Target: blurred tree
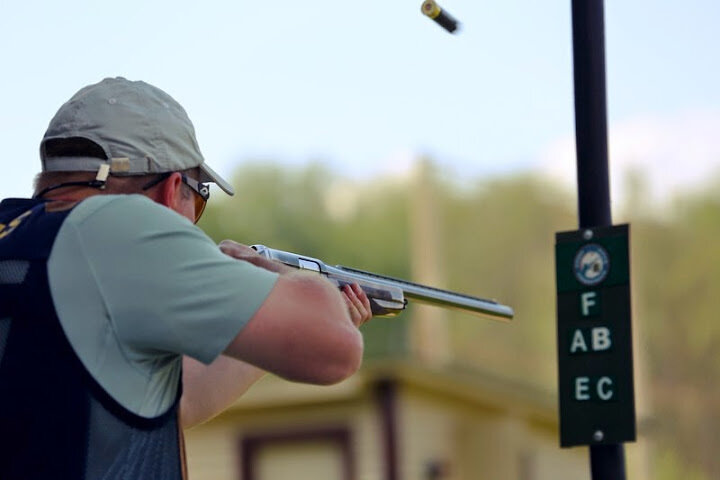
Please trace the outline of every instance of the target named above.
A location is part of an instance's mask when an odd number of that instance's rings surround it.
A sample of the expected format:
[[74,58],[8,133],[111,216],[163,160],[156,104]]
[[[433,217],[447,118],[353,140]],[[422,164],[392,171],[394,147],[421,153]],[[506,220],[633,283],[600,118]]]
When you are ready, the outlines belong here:
[[554,253],[554,231],[574,229],[576,224],[572,201],[567,194],[529,175],[483,181],[470,191],[460,191],[447,184],[445,197],[446,227],[446,254],[451,271],[448,288],[493,298],[513,306],[516,315],[511,325],[480,320],[465,316],[456,315],[452,326],[454,335],[453,349],[460,361],[481,362],[485,367],[494,365],[497,373],[530,382],[539,387],[554,391],[556,383]]
[[633,225],[633,261],[635,293],[634,298],[637,316],[643,323],[646,344],[655,421],[652,425],[660,451],[675,451],[678,462],[697,467],[711,478],[720,478],[720,433],[720,383],[720,325],[717,315],[720,310],[720,296],[716,290],[720,287],[720,250],[714,245],[720,234],[720,199],[717,188],[678,198],[673,210],[667,213],[664,220],[643,220]]

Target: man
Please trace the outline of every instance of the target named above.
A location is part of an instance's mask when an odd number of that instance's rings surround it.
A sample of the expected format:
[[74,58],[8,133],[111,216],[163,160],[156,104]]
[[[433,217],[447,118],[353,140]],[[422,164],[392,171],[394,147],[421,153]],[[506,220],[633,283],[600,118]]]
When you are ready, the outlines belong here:
[[218,247],[193,224],[199,219],[210,193],[206,182],[213,182],[232,196],[232,187],[206,165],[196,142],[193,126],[182,107],[166,93],[146,83],[113,78],[82,89],[58,110],[39,147],[42,164],[34,199],[7,199],[0,203],[0,476],[3,480],[47,478],[80,479],[170,479],[184,477],[182,429],[217,415],[267,371],[293,381],[321,384],[336,383],[358,370],[364,345],[358,327],[372,316],[368,299],[357,285],[339,290],[320,276],[297,271],[258,256],[251,248],[226,240]]

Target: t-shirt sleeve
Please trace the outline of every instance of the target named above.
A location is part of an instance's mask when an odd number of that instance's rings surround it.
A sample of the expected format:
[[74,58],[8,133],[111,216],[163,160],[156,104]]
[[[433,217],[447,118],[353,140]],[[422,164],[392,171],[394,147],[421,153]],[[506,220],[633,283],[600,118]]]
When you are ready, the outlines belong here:
[[[87,271],[85,282],[95,282],[89,289],[96,290],[115,335],[132,361],[142,361],[142,357],[168,353],[188,355],[208,364],[221,353],[261,306],[277,280],[277,274],[231,258],[223,254],[211,239],[185,218],[143,196],[127,195],[123,196],[97,196],[82,202],[69,216],[58,235],[49,266],[57,271],[69,271],[79,267]],[[83,294],[83,289],[76,285],[60,285],[56,281],[53,288],[67,305]],[[66,319],[62,323],[81,321],[88,319]]]

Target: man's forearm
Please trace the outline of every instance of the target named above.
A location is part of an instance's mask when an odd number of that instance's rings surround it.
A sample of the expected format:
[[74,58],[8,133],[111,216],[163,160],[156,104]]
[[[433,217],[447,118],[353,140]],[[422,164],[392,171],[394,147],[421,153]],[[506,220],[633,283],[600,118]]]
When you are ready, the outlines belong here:
[[182,428],[190,428],[207,421],[228,408],[256,382],[265,375],[265,371],[247,363],[221,354],[212,364],[206,365],[187,356],[183,357],[183,392],[181,402],[181,416]]

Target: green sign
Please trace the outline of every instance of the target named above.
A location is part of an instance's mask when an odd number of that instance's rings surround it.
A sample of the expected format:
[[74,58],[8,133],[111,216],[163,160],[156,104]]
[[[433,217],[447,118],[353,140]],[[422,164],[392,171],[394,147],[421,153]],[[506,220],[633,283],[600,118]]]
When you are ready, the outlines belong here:
[[630,295],[629,243],[629,225],[620,225],[556,233],[557,330],[559,406],[560,414],[560,444],[564,447],[579,445],[612,444],[636,440],[633,376]]

